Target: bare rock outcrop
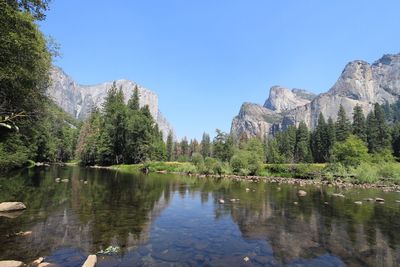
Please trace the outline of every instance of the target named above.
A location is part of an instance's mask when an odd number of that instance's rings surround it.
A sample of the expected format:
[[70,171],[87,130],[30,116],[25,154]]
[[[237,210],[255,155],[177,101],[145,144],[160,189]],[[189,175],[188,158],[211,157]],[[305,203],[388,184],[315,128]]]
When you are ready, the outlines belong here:
[[[302,120],[306,123],[308,127],[312,129],[316,127],[320,112],[327,118],[331,117],[335,121],[341,104],[350,120],[352,117],[353,108],[357,105],[361,106],[365,115],[372,110],[375,103],[393,103],[400,99],[400,54],[383,55],[385,56],[371,64],[361,60],[356,60],[347,64],[336,82],[331,89],[316,96],[304,90],[295,89],[291,90],[279,86],[275,86],[271,88],[269,97],[264,105],[264,110],[260,105],[247,103],[243,104],[238,115],[233,120],[231,128],[231,133],[235,136],[239,136],[243,134],[250,136],[261,136],[272,135],[278,131],[284,129],[289,125],[298,125]],[[257,105],[257,109],[251,108]]]
[[[94,107],[101,107],[107,94],[108,89],[112,86],[113,82],[106,82],[95,85],[81,85],[77,83],[60,68],[54,66],[51,71],[51,86],[47,89],[47,93],[50,98],[54,100],[57,105],[77,119],[86,119]],[[117,88],[121,88],[124,94],[125,100],[127,102],[133,93],[134,87],[137,86],[139,90],[139,98],[140,106],[148,105],[152,116],[157,123],[165,139],[170,131],[174,132],[173,128],[160,111],[158,104],[158,98],[157,94],[143,87],[132,81],[124,79],[115,80]]]

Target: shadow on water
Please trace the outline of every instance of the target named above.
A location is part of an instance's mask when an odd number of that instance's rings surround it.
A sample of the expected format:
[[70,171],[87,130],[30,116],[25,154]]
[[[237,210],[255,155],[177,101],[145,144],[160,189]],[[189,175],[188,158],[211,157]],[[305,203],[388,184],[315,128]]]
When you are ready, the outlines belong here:
[[[298,198],[296,186],[260,183],[236,182],[224,179],[219,180],[161,175],[134,175],[108,170],[53,166],[26,170],[0,178],[0,201],[22,201],[27,204],[27,210],[17,216],[0,216],[0,260],[13,259],[28,262],[42,256],[47,256],[46,261],[57,263],[62,266],[81,266],[88,254],[92,254],[111,246],[121,248],[118,253],[111,255],[99,255],[98,266],[160,266],[164,265],[185,266],[384,266],[400,266],[400,204],[395,201],[400,199],[400,193],[386,193],[376,190],[365,190],[355,189],[343,192],[347,198],[333,197],[334,188],[303,187],[308,192],[307,196]],[[363,201],[362,205],[353,204],[356,201],[378,196],[385,198],[385,204]],[[55,177],[70,179],[66,182],[55,183]],[[32,231],[31,235],[21,236],[15,233]],[[224,199],[225,203],[220,203],[219,199]]]

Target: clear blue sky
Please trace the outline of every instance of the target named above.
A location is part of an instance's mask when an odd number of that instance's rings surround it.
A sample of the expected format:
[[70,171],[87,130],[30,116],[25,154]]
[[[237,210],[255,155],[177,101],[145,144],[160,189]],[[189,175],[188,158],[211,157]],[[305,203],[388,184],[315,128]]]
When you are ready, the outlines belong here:
[[229,132],[232,118],[236,115],[244,101],[264,103],[270,87],[277,84],[288,87],[303,88],[318,93],[328,90],[334,83],[349,60],[361,59],[372,62],[386,53],[400,53],[400,1],[337,0],[333,1],[318,0],[312,1],[287,0],[281,1],[253,0],[157,0],[135,1],[53,0],[46,20],[40,23],[42,30],[60,42],[62,57],[55,62],[81,84],[93,84],[123,78],[131,79],[157,93],[159,97],[160,109],[174,126],[179,137],[200,138],[204,130],[213,135],[216,128]]

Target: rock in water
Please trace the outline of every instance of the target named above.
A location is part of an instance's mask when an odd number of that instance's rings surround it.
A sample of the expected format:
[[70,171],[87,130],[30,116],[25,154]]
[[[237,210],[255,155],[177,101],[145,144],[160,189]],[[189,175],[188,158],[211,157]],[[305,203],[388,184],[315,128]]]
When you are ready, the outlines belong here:
[[222,204],[226,203],[225,202],[224,199],[219,199],[219,203]]
[[355,201],[354,203],[358,205],[362,205],[362,201]]
[[6,212],[13,211],[17,211],[26,209],[26,206],[21,202],[3,202],[1,203],[0,204],[0,212]]
[[38,267],[58,267],[58,265],[53,263],[43,262],[39,264]]
[[95,255],[89,255],[87,259],[82,266],[83,267],[94,267],[96,265],[97,261],[97,256]]
[[0,261],[0,267],[21,267],[26,265],[23,262],[11,260],[3,260],[5,261]]
[[386,201],[382,198],[376,197],[378,198],[375,198],[376,203],[377,202],[381,202],[382,203]]
[[298,196],[303,197],[307,195],[307,192],[303,190],[299,190],[298,192]]
[[33,261],[31,265],[36,266],[37,266],[44,261],[44,258],[43,257],[39,257],[39,258]]

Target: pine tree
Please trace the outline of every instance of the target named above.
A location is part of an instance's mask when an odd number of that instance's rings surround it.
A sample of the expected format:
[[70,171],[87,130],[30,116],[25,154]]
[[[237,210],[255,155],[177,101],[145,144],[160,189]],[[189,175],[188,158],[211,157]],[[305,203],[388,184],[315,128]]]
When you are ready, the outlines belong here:
[[166,146],[167,152],[166,151],[167,155],[167,161],[172,161],[173,159],[174,150],[173,143],[173,135],[172,131],[170,131],[167,138],[167,142]]
[[217,134],[213,141],[213,156],[218,159],[222,161],[229,162],[232,156],[233,156],[233,152],[234,146],[232,137],[228,134],[223,132],[218,129],[216,131]]
[[184,137],[181,141],[180,145],[181,149],[181,153],[182,155],[185,159],[185,161],[188,161],[189,157],[189,145],[188,141],[186,137]]
[[299,125],[296,132],[295,156],[294,157],[296,162],[311,162],[312,160],[310,148],[310,136],[309,131],[305,123],[302,120]]
[[[126,113],[123,94],[122,89],[117,89],[115,81],[112,86],[109,90],[106,97],[105,101],[103,105],[103,115],[105,119],[103,120],[102,139],[102,146],[112,146],[110,147],[101,147],[100,152],[103,151],[108,155],[103,156],[101,154],[98,158],[102,159],[109,156],[110,151],[112,152],[114,159],[108,163],[112,164],[114,163],[118,164],[122,162],[125,148],[125,141],[126,119]],[[104,160],[101,161],[105,162]]]
[[392,147],[394,156],[399,158],[400,156],[400,123],[396,123],[393,127],[392,134]]
[[378,150],[383,150],[389,148],[391,143],[391,138],[389,128],[387,124],[385,119],[385,115],[382,107],[377,102],[374,107],[374,112],[377,125],[378,134],[377,137],[377,142],[376,146],[380,149]]
[[329,146],[328,139],[329,141],[328,132],[328,127],[326,123],[325,119],[322,113],[320,113],[318,121],[318,124],[313,134],[312,143],[312,148],[313,156],[315,161],[320,163],[325,162],[329,159]]
[[211,155],[211,143],[209,134],[205,133],[203,133],[201,144],[201,153],[203,157],[203,158],[210,157]]
[[329,117],[327,125],[327,137],[328,135],[327,148],[329,154],[334,145],[336,141],[336,132],[335,123],[334,123],[332,118],[330,117]]
[[352,128],[353,134],[365,142],[367,141],[366,130],[366,120],[362,109],[361,106],[357,105],[354,107],[353,114],[353,121]]
[[340,105],[337,117],[336,126],[335,124],[336,132],[336,140],[340,142],[345,141],[348,136],[350,135],[351,131],[351,125],[346,115],[346,113],[343,106],[341,105]]
[[136,84],[134,88],[133,94],[129,100],[128,103],[128,108],[132,110],[137,111],[140,109],[139,98],[140,97],[138,87]]
[[370,153],[376,152],[378,148],[377,143],[378,145],[378,132],[377,121],[375,115],[375,114],[372,110],[367,116],[366,125],[366,129],[367,141],[368,149]]

